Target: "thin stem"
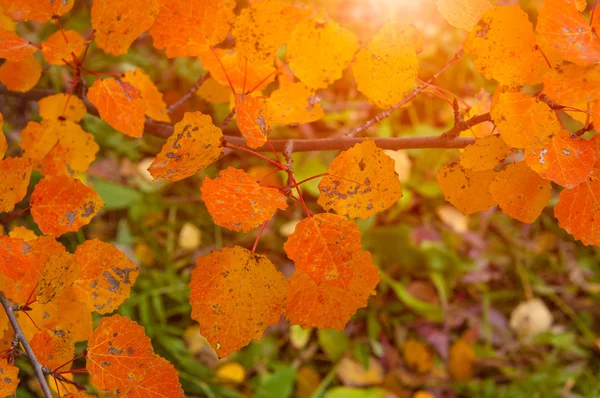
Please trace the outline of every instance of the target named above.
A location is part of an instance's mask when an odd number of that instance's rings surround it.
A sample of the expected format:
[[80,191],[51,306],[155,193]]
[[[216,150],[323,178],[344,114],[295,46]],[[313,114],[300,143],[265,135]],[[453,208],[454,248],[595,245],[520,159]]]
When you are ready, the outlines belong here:
[[536,45],[535,48],[540,51],[540,52],[545,60],[548,66],[548,67],[552,69],[552,65],[548,58],[544,52],[539,45]]
[[[593,26],[593,22],[595,14],[595,13],[597,6],[597,0],[595,0],[594,5],[591,12],[590,21],[590,26]],[[598,32],[597,33],[598,35]]]
[[219,127],[222,130],[224,130],[229,124],[235,115],[236,114],[236,110],[237,109],[233,108],[223,121]]
[[232,144],[228,142],[227,141],[226,146],[231,148],[240,150],[245,152],[250,153],[266,161],[267,161],[277,167],[281,170],[286,170],[285,166],[282,165],[282,164],[272,160],[250,149]]
[[36,373],[39,382],[45,397],[48,398],[52,398],[52,394],[43,371],[43,367],[37,359],[33,350],[23,332],[18,322],[11,306],[7,298],[0,291],[0,301],[6,313],[15,334],[15,338],[20,342],[24,349],[30,362]]
[[167,112],[169,115],[182,105],[186,101],[193,95],[208,78],[210,76],[209,72],[199,78],[193,86],[176,102],[167,108]]
[[268,220],[262,224],[262,225],[259,231],[256,239],[252,248],[251,253],[254,254],[259,241],[262,234],[268,222]]

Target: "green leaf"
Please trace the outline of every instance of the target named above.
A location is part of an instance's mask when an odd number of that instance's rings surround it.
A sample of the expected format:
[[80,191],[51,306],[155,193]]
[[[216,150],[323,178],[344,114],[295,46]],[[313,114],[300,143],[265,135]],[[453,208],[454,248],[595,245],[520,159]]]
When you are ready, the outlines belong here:
[[289,397],[292,395],[296,374],[296,366],[286,365],[288,366],[280,366],[276,371],[262,379],[259,386],[254,395],[255,398],[266,398],[279,397],[284,398]]
[[93,187],[104,202],[105,203],[104,210],[115,210],[129,207],[142,199],[142,194],[136,190],[128,187],[103,180],[96,180],[94,187]]
[[341,332],[335,330],[327,329],[318,330],[318,340],[321,347],[330,358],[333,361],[335,361],[341,357],[348,349],[350,345],[350,340],[348,336]]
[[324,398],[380,398],[384,397],[388,393],[384,390],[379,388],[365,389],[354,388],[346,387],[336,387],[327,391]]
[[392,289],[401,302],[413,311],[421,315],[434,322],[441,322],[443,319],[442,309],[438,306],[422,301],[410,295],[403,284],[394,280],[388,275],[381,270],[381,279],[387,283]]

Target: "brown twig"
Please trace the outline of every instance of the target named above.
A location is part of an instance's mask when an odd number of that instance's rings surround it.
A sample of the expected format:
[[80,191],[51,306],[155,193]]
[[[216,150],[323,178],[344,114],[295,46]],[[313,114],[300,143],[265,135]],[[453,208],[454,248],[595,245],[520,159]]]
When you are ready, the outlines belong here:
[[469,129],[478,124],[491,121],[491,116],[489,112],[484,114],[476,115],[465,121],[459,119],[455,121],[455,125],[449,130],[442,134],[442,138],[449,140],[455,140],[461,132]]
[[210,76],[210,72],[207,72],[197,80],[195,84],[176,102],[167,108],[167,112],[169,115],[173,112],[192,96],[208,78]]
[[18,322],[14,313],[13,308],[7,298],[0,291],[0,301],[6,313],[15,334],[15,339],[18,340],[23,347],[28,358],[35,371],[45,397],[48,398],[52,398],[52,394],[46,380],[42,364],[37,359],[33,350],[23,332]]

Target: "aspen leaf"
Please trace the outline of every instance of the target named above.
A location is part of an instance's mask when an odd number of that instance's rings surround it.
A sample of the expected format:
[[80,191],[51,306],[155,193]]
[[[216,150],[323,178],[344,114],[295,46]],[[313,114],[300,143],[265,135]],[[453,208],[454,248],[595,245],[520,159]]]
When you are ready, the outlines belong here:
[[352,280],[355,266],[355,256],[362,248],[360,240],[361,234],[356,223],[344,217],[329,213],[322,213],[304,219],[297,224],[295,230],[289,237],[284,245],[284,249],[288,257],[293,260],[296,268],[307,274],[316,282],[326,282],[330,285],[347,289]]
[[[7,15],[3,5],[1,1],[0,2],[0,29],[7,31],[14,32],[15,32],[16,28],[17,22],[13,20]],[[3,0],[6,1],[8,0]]]
[[474,367],[476,359],[476,354],[472,346],[465,338],[461,337],[451,345],[449,352],[449,356],[448,369],[451,376],[455,381],[462,382],[468,381],[469,379],[473,377]]
[[85,47],[85,41],[80,34],[72,30],[64,30],[53,33],[46,41],[42,42],[42,53],[46,62],[52,65],[64,65],[65,63],[63,59],[70,63],[73,59],[73,56],[78,57],[83,51]]
[[235,94],[235,101],[236,119],[239,130],[246,139],[247,145],[251,148],[258,148],[262,146],[266,143],[269,134],[271,130],[271,113],[269,112],[267,103],[263,100],[248,94]]
[[91,382],[103,392],[115,394],[126,391],[142,381],[150,365],[154,361],[155,357],[150,339],[145,335],[144,328],[129,318],[118,315],[102,318],[99,326],[95,329],[88,342],[87,355],[87,364],[86,368],[90,376]]
[[548,67],[541,54],[537,49],[536,38],[526,13],[517,6],[506,6],[504,7],[496,7],[485,13],[482,18],[471,31],[464,43],[465,52],[473,57],[473,62],[477,70],[488,79],[495,79],[502,85],[513,87],[539,83],[543,71],[547,71]]
[[31,257],[29,254],[31,248],[30,244],[21,239],[15,238],[11,238],[7,236],[0,236],[0,274],[14,280],[23,275],[31,265]]
[[409,338],[403,342],[402,351],[404,360],[408,368],[420,374],[427,374],[433,369],[434,361],[433,355],[429,347],[417,340]]
[[7,158],[0,161],[0,174],[2,178],[2,182],[0,185],[0,213],[11,212],[17,203],[21,201],[26,195],[32,170],[32,166],[30,160],[25,158]]
[[0,112],[0,160],[2,160],[8,148],[8,146],[5,135],[2,131],[2,129],[4,122],[3,116]]
[[563,0],[544,0],[543,6],[539,8],[538,19],[536,29],[539,34],[567,61],[580,65],[585,66],[600,62],[600,39],[594,29],[580,13],[572,2]]
[[283,84],[276,90],[272,92],[267,101],[269,110],[272,114],[271,123],[292,124],[299,124],[312,122],[322,118],[324,114],[322,107],[314,91],[310,89],[301,82]]
[[343,357],[339,362],[337,368],[337,374],[343,384],[349,386],[363,387],[367,386],[378,385],[382,383],[384,378],[384,371],[382,365],[377,359],[370,357],[368,359],[367,365],[358,362],[347,357]]
[[223,136],[221,130],[212,124],[212,118],[199,112],[186,112],[183,119],[175,125],[173,134],[169,137],[154,161],[148,169],[155,179],[159,177],[175,182],[193,175],[219,159],[223,153]]
[[37,235],[31,230],[25,227],[21,226],[17,226],[10,230],[9,236],[12,238],[19,238],[25,240],[26,242],[37,239]]
[[178,373],[174,366],[165,359],[157,355],[149,365],[148,370],[138,384],[136,384],[124,394],[122,396],[128,398],[162,398],[166,397],[173,398],[184,398],[184,393],[178,378]]
[[368,299],[373,293],[380,279],[378,269],[373,263],[370,252],[363,251],[352,254],[350,261],[353,265],[353,273],[347,287],[338,286],[326,280],[316,281],[308,274],[298,267],[293,275],[288,279],[288,286],[286,316],[293,324],[298,324],[303,328],[314,327],[334,329],[341,331],[352,316],[358,309],[367,305]]
[[216,378],[222,383],[240,384],[244,381],[245,377],[245,371],[244,367],[240,364],[236,362],[229,362],[217,368],[216,374]]
[[535,172],[528,168],[525,162],[517,162],[509,165],[496,174],[494,181],[490,184],[489,189],[492,196],[499,205],[503,212],[513,218],[525,223],[533,223],[541,213],[545,206],[547,205],[551,195],[551,185],[549,181],[543,179]]
[[418,74],[418,60],[412,39],[415,30],[410,26],[395,22],[388,22],[373,38],[371,42],[364,48],[360,50],[354,59],[352,68],[355,79],[358,85],[358,90],[367,96],[370,102],[379,107],[387,108],[401,101],[413,85]]
[[99,48],[103,49],[107,53],[115,56],[126,54],[130,46],[139,35],[149,29],[153,24],[159,13],[161,6],[161,1],[157,0],[139,0],[131,1],[109,0],[103,0],[101,1],[93,1],[91,9],[91,21],[92,25],[95,30],[95,40]]
[[171,58],[176,57],[197,56],[211,46],[215,45],[224,40],[228,33],[235,17],[233,11],[235,0],[225,0],[221,1],[207,0],[164,0],[157,18],[150,30],[156,49],[165,49],[167,57]]
[[68,232],[76,231],[84,225],[88,224],[91,220],[105,204],[94,190],[82,184],[79,180],[66,176],[47,176],[36,185],[31,196],[31,215],[38,226],[43,233],[58,236]]
[[4,360],[0,362],[0,395],[7,397],[14,395],[16,395],[17,387],[19,385],[20,379],[18,378],[19,368],[13,365],[8,363],[8,361]]
[[120,251],[112,244],[93,239],[85,241],[82,245],[78,246],[75,252],[75,258],[80,268],[80,272],[74,283],[74,292],[80,300],[88,305],[89,311],[95,311],[101,314],[106,314],[114,311],[129,297],[130,291],[139,273],[139,269]]
[[0,29],[0,58],[4,58],[13,62],[20,62],[32,56],[38,49],[27,40],[20,37],[14,32]]
[[458,162],[455,162],[444,166],[438,170],[437,178],[440,188],[444,193],[445,199],[465,214],[472,214],[480,211],[484,211],[497,204],[497,202],[489,192],[489,187],[494,179],[496,174],[493,170],[473,171],[462,167]]
[[0,82],[4,84],[9,91],[26,92],[33,88],[38,82],[41,76],[42,68],[39,62],[35,56],[29,55],[24,60],[16,62],[10,61],[6,61],[0,68]]
[[68,120],[64,121],[60,120],[54,121],[43,121],[42,125],[47,128],[58,130],[58,142],[48,153],[42,161],[38,168],[46,175],[57,174],[62,174],[71,175],[77,172],[85,172],[95,159],[95,155],[99,151],[99,147],[96,143],[94,137],[91,133],[86,132],[77,124]]
[[17,1],[11,0],[0,0],[0,6],[4,8],[4,12],[14,20],[18,20],[33,21],[43,23],[50,21],[54,15],[60,16],[70,11],[74,4],[74,0],[49,1],[47,0],[21,0]]
[[592,172],[596,161],[596,148],[593,141],[579,138],[571,138],[569,133],[563,130],[554,136],[551,141],[547,146],[531,149],[525,151],[525,160],[528,166],[542,177],[570,189],[585,181]]
[[[306,20],[296,26],[287,45],[287,54],[290,68],[299,79],[309,87],[314,89],[326,87],[341,77],[343,72],[349,64],[359,47],[358,40],[354,34],[332,21],[321,22],[313,20]],[[319,61],[319,67],[315,68],[315,60]]]
[[260,186],[252,176],[242,170],[230,167],[225,170],[221,171],[218,177],[214,179],[206,178],[201,189],[203,199],[211,216],[216,224],[235,231],[242,231],[247,232],[259,226],[271,218],[278,208],[282,210],[287,209],[287,198],[279,190]]
[[262,336],[267,327],[278,322],[285,309],[285,299],[287,282],[266,256],[255,254],[244,248],[237,246],[210,253],[197,259],[197,266],[192,272],[190,302],[192,306],[192,318],[199,322],[201,331],[221,359]]
[[88,91],[88,98],[91,103],[95,105],[101,118],[115,129],[131,137],[141,137],[143,132],[145,119],[144,117],[145,109],[145,105],[136,89],[128,83],[119,81],[113,78],[106,79],[97,79]]
[[559,200],[554,209],[554,213],[559,222],[559,226],[579,240],[585,245],[591,245],[600,246],[600,172],[596,169],[586,180],[572,189],[564,189],[560,194]]
[[[483,89],[480,89],[471,102],[471,108],[469,113],[469,117],[481,114],[487,113],[491,110],[492,97],[488,92]],[[494,125],[490,122],[485,122],[471,127],[471,128],[460,133],[460,137],[465,137],[482,138],[492,134],[495,129]]]
[[69,331],[61,329],[42,329],[34,335],[30,342],[31,346],[34,351],[39,362],[43,365],[50,369],[55,369],[73,359],[75,348]]
[[275,54],[282,45],[288,42],[295,26],[302,20],[308,17],[313,12],[299,4],[290,4],[280,0],[266,0],[258,2],[251,2],[250,6],[243,9],[236,21],[232,33],[236,40],[236,46],[243,59],[248,59],[248,64],[263,63],[272,63]]
[[196,94],[206,101],[210,103],[217,104],[221,104],[230,102],[231,95],[232,95],[230,87],[218,81],[212,76],[205,80],[204,82],[196,92]]
[[38,102],[40,116],[44,119],[57,119],[61,117],[65,119],[76,123],[81,121],[87,111],[85,105],[81,99],[76,96],[63,93],[59,93],[42,98]]
[[504,160],[508,156],[512,153],[512,149],[506,145],[500,136],[495,135],[492,135],[475,140],[475,143],[466,147],[460,158],[460,164],[463,168],[475,171],[490,170],[500,165]]
[[20,145],[24,152],[23,156],[31,160],[37,166],[46,156],[58,142],[59,130],[53,127],[57,126],[49,120],[41,123],[30,121],[20,133],[21,139]]
[[80,269],[79,265],[75,260],[74,255],[68,252],[63,247],[63,250],[53,254],[47,258],[39,274],[39,279],[36,298],[39,302],[43,304],[47,303],[63,293],[68,288],[72,286],[79,273]]
[[561,126],[554,112],[549,106],[538,99],[530,95],[514,92],[508,92],[504,93],[500,93],[492,109],[491,114],[492,119],[505,143],[511,147],[518,148],[528,148],[537,147],[545,144],[549,142],[551,137],[561,130]]
[[475,25],[479,22],[484,14],[495,7],[487,0],[437,0],[436,2],[437,8],[440,13],[449,24],[457,28],[467,31],[471,31]]
[[325,210],[334,209],[338,214],[353,218],[358,217],[364,219],[387,209],[402,197],[400,182],[395,171],[395,162],[371,141],[367,140],[339,154],[330,164],[327,176],[319,183],[320,194],[318,202]]
[[145,114],[149,117],[155,120],[170,123],[171,121],[170,117],[167,112],[167,108],[162,95],[152,81],[148,75],[143,72],[140,68],[136,68],[135,70],[126,72],[123,81],[129,84],[139,91],[140,97],[145,106]]

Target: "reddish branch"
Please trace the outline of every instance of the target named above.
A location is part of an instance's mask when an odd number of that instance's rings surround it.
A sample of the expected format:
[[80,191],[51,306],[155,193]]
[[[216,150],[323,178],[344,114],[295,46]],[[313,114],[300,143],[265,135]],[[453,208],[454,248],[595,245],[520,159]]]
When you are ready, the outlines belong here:
[[200,87],[210,76],[210,72],[208,72],[200,77],[192,87],[176,102],[167,108],[167,113],[170,114],[173,112],[192,96]]

